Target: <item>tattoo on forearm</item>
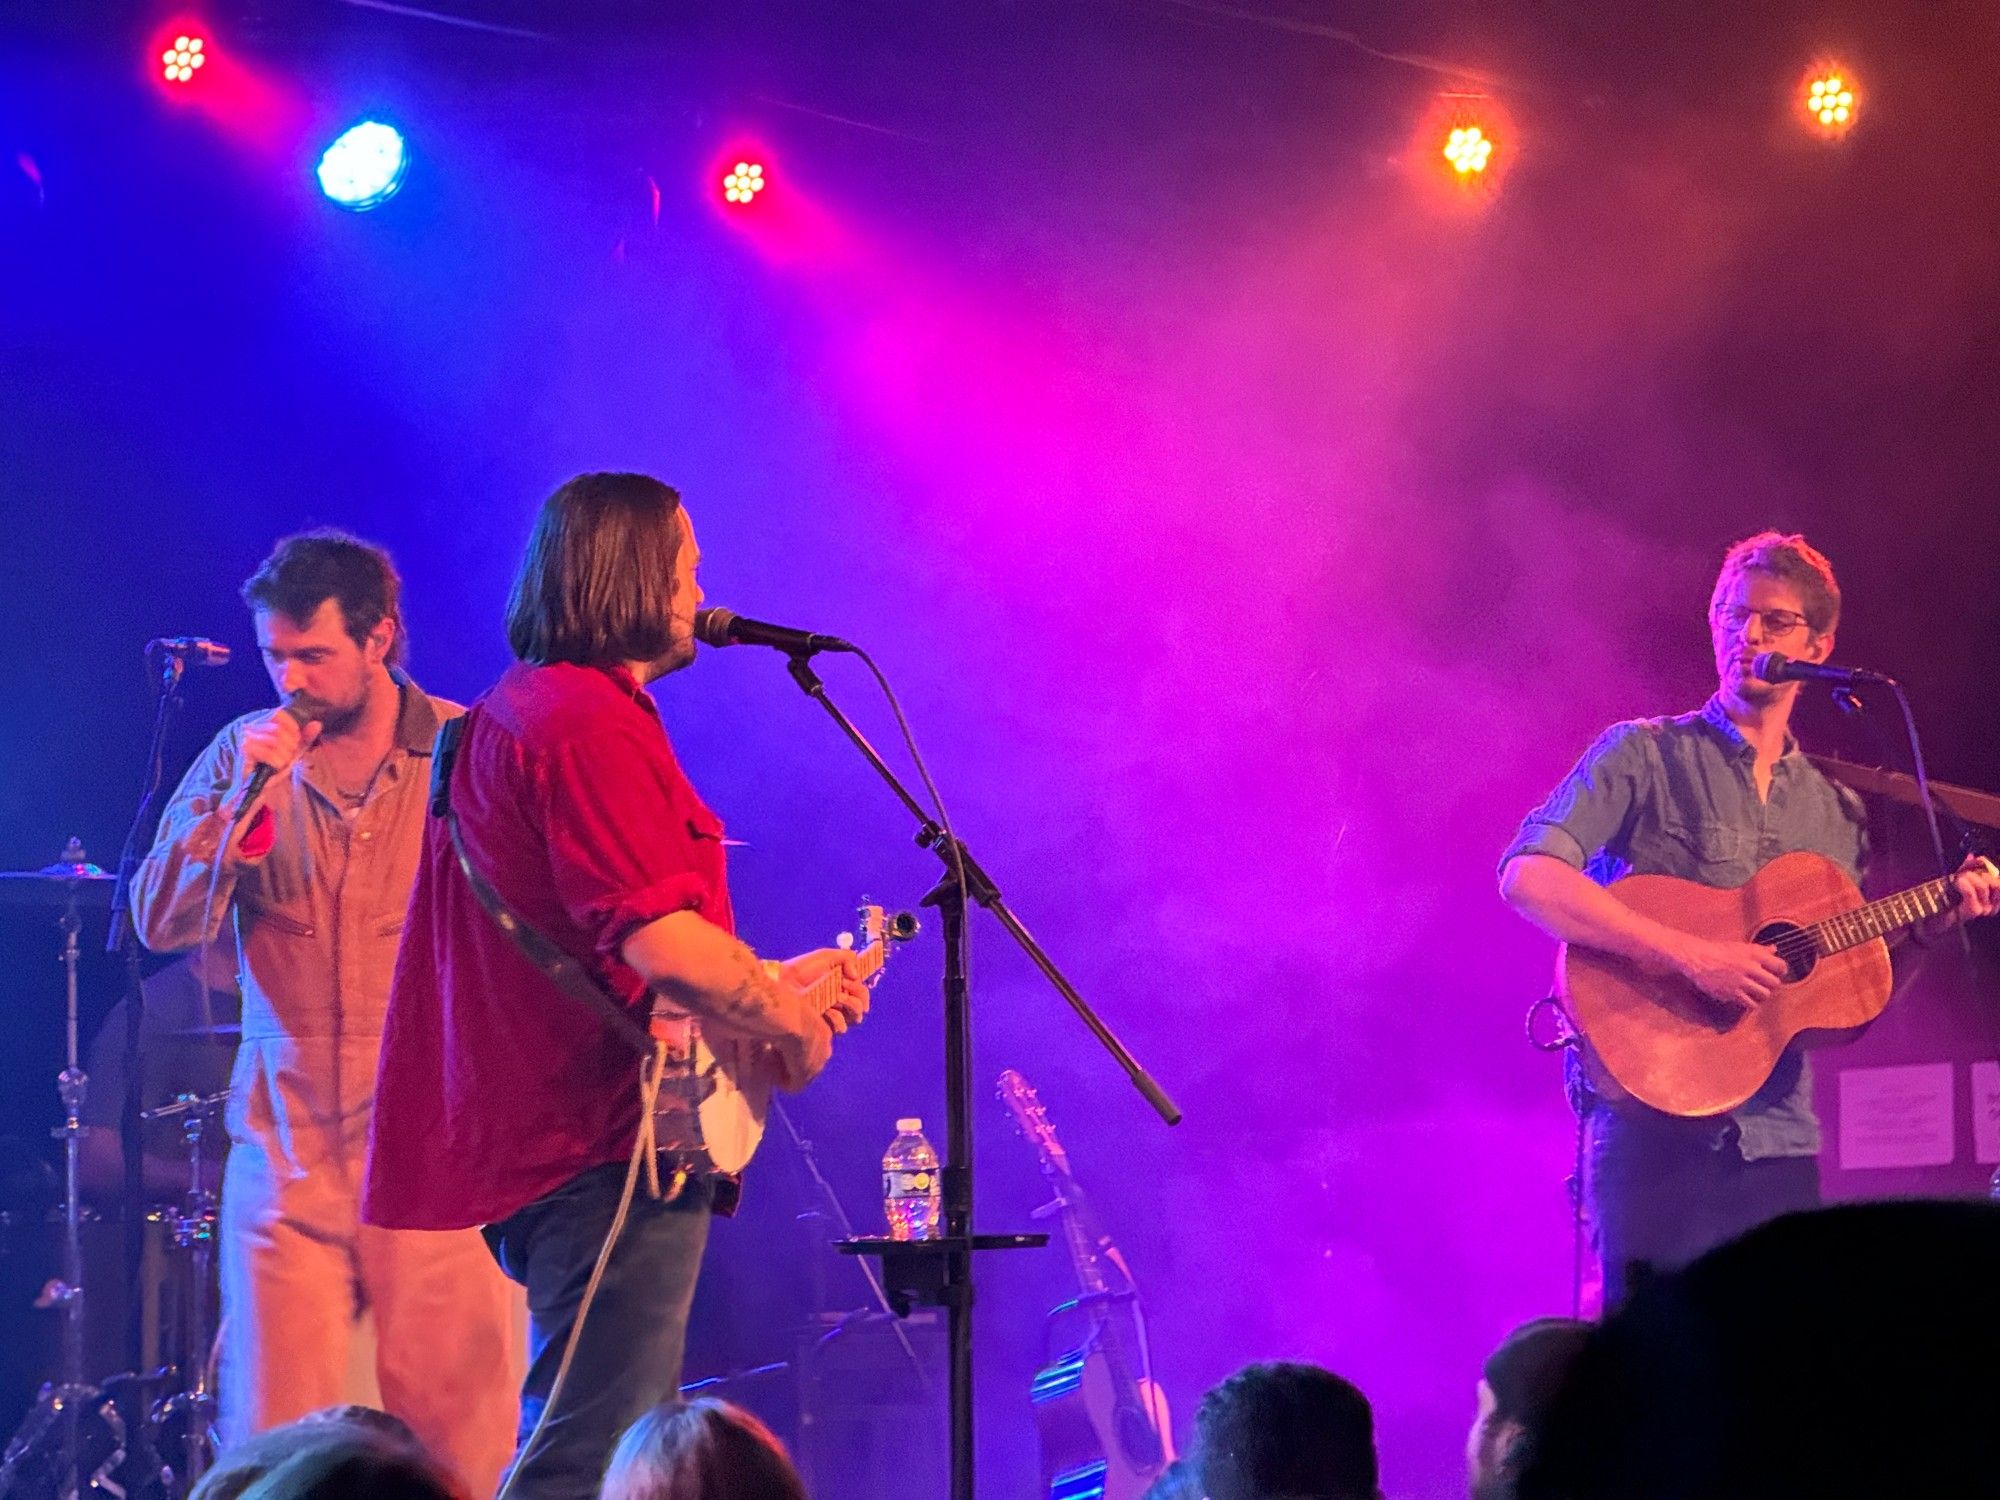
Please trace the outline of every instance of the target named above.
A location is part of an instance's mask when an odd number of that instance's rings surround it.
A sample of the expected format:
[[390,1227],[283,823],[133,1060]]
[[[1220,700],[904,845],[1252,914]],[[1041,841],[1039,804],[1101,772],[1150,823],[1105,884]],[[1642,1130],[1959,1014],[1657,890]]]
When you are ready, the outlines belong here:
[[730,979],[709,993],[707,1010],[714,1019],[754,1035],[777,1036],[793,1032],[790,1013],[796,1003],[793,997],[767,974],[755,954],[738,942],[730,952],[732,972]]

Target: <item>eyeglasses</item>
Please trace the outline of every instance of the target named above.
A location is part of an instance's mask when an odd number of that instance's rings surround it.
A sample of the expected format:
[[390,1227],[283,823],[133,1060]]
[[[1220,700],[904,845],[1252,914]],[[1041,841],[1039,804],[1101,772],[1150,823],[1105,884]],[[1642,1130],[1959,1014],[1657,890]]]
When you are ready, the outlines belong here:
[[1731,603],[1712,606],[1711,619],[1717,625],[1733,632],[1740,632],[1753,615],[1759,619],[1763,637],[1767,639],[1781,638],[1810,624],[1806,617],[1796,612],[1780,609],[1758,610],[1741,604]]

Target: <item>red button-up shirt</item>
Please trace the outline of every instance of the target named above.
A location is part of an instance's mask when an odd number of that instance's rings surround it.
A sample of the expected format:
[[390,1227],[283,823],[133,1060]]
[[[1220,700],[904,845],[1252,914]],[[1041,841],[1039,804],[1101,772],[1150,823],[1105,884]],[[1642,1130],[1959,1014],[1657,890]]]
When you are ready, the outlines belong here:
[[[587,1169],[630,1157],[638,1122],[638,1056],[601,1018],[547,980],[477,902],[457,865],[444,820],[429,821],[388,1005],[363,1201],[367,1221],[396,1228],[443,1229],[498,1222]],[[665,915],[689,909],[733,932],[720,823],[702,803],[678,765],[651,700],[627,672],[557,664],[511,667],[472,710],[450,789],[468,856],[509,907],[568,952],[644,1025],[652,1005],[646,984],[619,956],[628,935]]]

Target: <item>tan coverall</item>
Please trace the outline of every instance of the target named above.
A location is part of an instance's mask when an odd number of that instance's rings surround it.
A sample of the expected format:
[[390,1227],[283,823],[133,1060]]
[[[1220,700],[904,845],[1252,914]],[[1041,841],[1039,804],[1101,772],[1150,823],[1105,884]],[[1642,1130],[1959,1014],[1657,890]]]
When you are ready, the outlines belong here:
[[500,1272],[478,1231],[392,1231],[360,1223],[358,1205],[382,1027],[398,940],[421,848],[433,741],[439,721],[462,710],[426,695],[398,672],[402,703],[395,745],[358,805],[345,797],[310,749],[266,793],[275,834],[271,849],[239,877],[223,872],[211,896],[224,799],[237,778],[241,734],[258,714],[229,724],[182,778],[132,895],[140,936],[155,952],[191,950],[233,910],[239,949],[243,1028],[226,1119],[232,1144],[220,1197],[219,1254],[223,1310],[219,1391],[222,1438],[227,1444],[343,1400],[349,1347],[364,1307],[373,1310],[378,1340],[376,1372],[384,1404],[459,1472],[476,1495],[491,1495],[514,1447],[525,1356],[523,1293]]

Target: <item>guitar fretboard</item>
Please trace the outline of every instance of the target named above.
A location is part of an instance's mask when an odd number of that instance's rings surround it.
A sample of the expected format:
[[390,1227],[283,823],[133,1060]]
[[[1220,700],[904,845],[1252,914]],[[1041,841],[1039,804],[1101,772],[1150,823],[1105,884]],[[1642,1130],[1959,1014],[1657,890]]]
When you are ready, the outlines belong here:
[[[836,968],[830,970],[806,992],[810,1003],[822,1011],[832,1005],[840,994],[841,972]],[[865,982],[881,970],[885,962],[887,944],[882,941],[877,941],[860,950],[856,956],[860,959],[858,978]]]
[[1940,878],[1866,904],[1850,911],[1804,927],[1822,954],[1837,953],[1887,935],[1911,924],[1942,914],[1955,904],[1956,894],[1949,880]]

